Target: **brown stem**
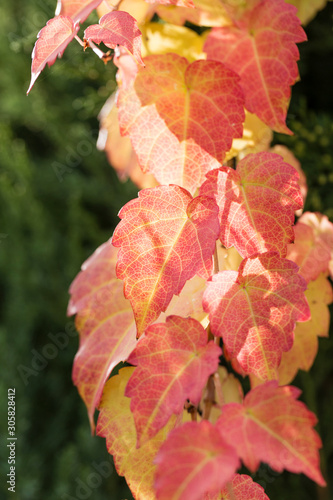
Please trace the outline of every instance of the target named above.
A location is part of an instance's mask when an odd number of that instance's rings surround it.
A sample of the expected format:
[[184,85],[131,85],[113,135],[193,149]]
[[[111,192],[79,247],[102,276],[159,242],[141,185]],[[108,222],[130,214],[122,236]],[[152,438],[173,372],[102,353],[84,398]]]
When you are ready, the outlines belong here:
[[222,386],[219,374],[217,371],[214,375],[214,381],[216,396],[217,403],[222,409],[222,407],[225,403],[225,401],[223,393]]
[[219,263],[217,249],[217,245],[215,245],[214,257],[213,258],[214,265],[213,270],[213,274],[217,274],[219,271]]
[[204,407],[202,419],[208,420],[210,416],[211,410],[215,402],[215,387],[213,379],[213,375],[211,375],[208,380],[206,388],[206,396],[204,400]]
[[89,46],[97,56],[98,56],[106,65],[108,61],[112,60],[111,51],[105,52],[107,53],[104,52],[100,49],[91,41],[89,41],[85,39],[82,41],[76,34],[75,38],[77,41],[84,49],[85,51]]

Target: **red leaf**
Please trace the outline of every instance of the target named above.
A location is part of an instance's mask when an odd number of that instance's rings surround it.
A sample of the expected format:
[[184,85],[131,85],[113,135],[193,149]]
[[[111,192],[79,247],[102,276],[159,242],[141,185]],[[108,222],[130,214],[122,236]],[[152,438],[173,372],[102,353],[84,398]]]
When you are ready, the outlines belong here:
[[58,0],[55,15],[61,15],[71,17],[73,21],[81,23],[87,19],[91,12],[95,9],[101,4],[102,0]]
[[70,17],[58,16],[48,21],[45,27],[38,33],[36,42],[32,54],[31,79],[27,93],[28,95],[39,75],[47,63],[49,67],[53,65],[57,58],[62,56],[67,46],[73,39],[76,35],[80,27],[74,23]]
[[216,425],[224,439],[235,447],[244,464],[253,472],[258,468],[260,461],[267,463],[270,467],[279,472],[285,469],[295,473],[303,473],[322,486],[326,485],[319,469],[319,455],[318,450],[321,446],[321,440],[313,428],[317,421],[315,416],[303,403],[295,400],[300,394],[300,390],[290,386],[278,387],[276,380],[261,385],[254,389],[247,394],[242,405],[233,403],[223,406],[223,412]]
[[106,13],[100,20],[98,25],[91,25],[85,30],[84,37],[86,40],[96,42],[98,44],[102,42],[109,48],[114,49],[119,45],[125,47],[133,56],[138,63],[144,65],[144,64],[141,58],[141,32],[138,27],[135,19],[131,15],[126,12],[120,11]]
[[131,398],[131,410],[134,416],[137,431],[138,447],[155,435],[159,430],[165,426],[172,414],[181,414],[186,400],[189,399],[195,406],[199,404],[205,386],[209,376],[218,369],[219,357],[222,353],[221,349],[211,340],[207,345],[207,333],[198,321],[190,318],[185,319],[178,316],[169,316],[165,323],[154,324],[147,329],[146,333],[128,359],[129,363],[137,366],[126,388],[125,395]]
[[131,302],[136,320],[139,337],[143,333],[147,326],[156,320],[161,312],[165,310],[174,294],[179,294],[187,280],[191,279],[196,274],[206,279],[212,274],[212,256],[219,230],[217,214],[218,209],[214,200],[203,195],[193,199],[187,191],[177,186],[161,186],[155,188],[144,190],[139,193],[139,198],[129,202],[120,210],[119,217],[124,220],[117,225],[112,242],[117,247],[121,247],[117,267],[117,276],[125,282],[125,295]]
[[314,213],[309,212],[305,212],[299,220],[300,222],[308,225],[313,228],[315,236],[315,241],[319,241],[326,245],[329,250],[331,255],[329,265],[329,270],[331,278],[333,279],[333,224],[329,221],[328,217],[318,212]]
[[192,193],[203,183],[205,173],[219,166],[231,146],[233,138],[242,136],[242,123],[244,119],[243,98],[238,83],[238,76],[218,62],[199,60],[189,64],[186,59],[175,54],[150,55],[145,59],[146,69],[140,68],[136,80],[126,87],[120,89],[118,101],[120,130],[123,135],[129,135],[143,171],[150,171],[162,185],[172,183],[183,186]]
[[287,252],[287,244],[293,241],[294,235],[292,226],[294,221],[294,211],[302,207],[302,198],[298,183],[298,175],[295,169],[284,162],[281,156],[267,152],[248,155],[238,163],[236,171],[228,167],[223,167],[207,174],[207,180],[200,189],[200,194],[214,197],[219,207],[219,215],[221,227],[220,238],[223,245],[228,248],[234,246],[243,257],[268,251],[275,251],[284,257]]
[[290,86],[294,84],[298,77],[298,70],[296,61],[300,58],[296,44],[306,40],[306,36],[296,15],[296,7],[287,4],[282,0],[261,0],[252,10],[248,11],[237,21],[237,25],[213,29],[207,39],[205,47],[209,59],[220,60],[241,76],[241,84],[245,97],[245,106],[249,111],[254,113],[277,132],[291,133],[285,124],[286,115],[291,93]]
[[269,500],[268,496],[265,493],[263,487],[253,481],[252,478],[246,475],[235,474],[231,482],[216,496],[206,495],[204,499],[205,500]]
[[310,317],[309,307],[305,298],[304,293],[306,286],[305,280],[297,273],[298,268],[293,262],[280,258],[277,254],[271,252],[244,259],[241,264],[238,271],[225,271],[213,276],[209,282],[203,298],[204,309],[209,313],[213,335],[221,336],[231,357],[236,357],[242,368],[247,373],[252,373],[263,380],[277,378],[276,370],[279,365],[282,352],[291,349],[293,341],[293,332],[296,321],[307,321]]
[[156,457],[157,468],[155,486],[158,500],[170,500],[174,499],[181,500],[201,500],[205,493],[214,493],[222,489],[227,482],[231,479],[235,471],[239,466],[239,460],[232,446],[227,445],[211,423],[207,421],[201,421],[200,423],[194,422],[187,423],[171,431],[166,441],[160,449]]
[[331,250],[324,240],[318,235],[316,235],[314,229],[309,225],[301,223],[302,219],[301,217],[294,228],[295,234],[295,240],[294,244],[288,246],[288,250],[287,257],[299,266],[299,273],[304,277],[307,282],[317,279],[321,272],[326,272],[327,273],[329,269],[329,264],[331,257]]
[[71,298],[68,308],[68,315],[76,314],[76,326],[80,333],[80,346],[75,358],[73,368],[73,382],[78,388],[79,392],[87,407],[92,430],[94,430],[93,416],[100,399],[104,385],[112,370],[119,362],[125,361],[136,345],[135,324],[130,304],[123,296],[123,283],[116,278],[115,267],[117,255],[117,250],[107,241],[96,250],[94,254],[82,265],[82,270],[75,279],[70,288]]

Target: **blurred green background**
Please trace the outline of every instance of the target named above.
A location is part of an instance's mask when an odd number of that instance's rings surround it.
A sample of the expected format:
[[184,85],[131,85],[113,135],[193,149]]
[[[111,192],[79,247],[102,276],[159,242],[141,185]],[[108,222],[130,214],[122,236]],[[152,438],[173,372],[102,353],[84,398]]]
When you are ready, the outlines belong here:
[[[78,344],[72,321],[66,317],[67,290],[83,262],[99,245],[110,237],[117,222],[117,213],[126,201],[136,196],[136,189],[129,182],[121,185],[102,152],[96,151],[95,144],[98,127],[97,115],[106,99],[115,88],[113,64],[105,66],[90,53],[84,54],[78,44],[72,43],[61,60],[41,75],[28,98],[25,94],[30,80],[30,56],[38,31],[54,13],[55,0],[7,0],[0,5],[1,64],[0,83],[0,318],[1,403],[1,497],[23,500],[47,500],[70,499],[119,500],[132,498],[124,480],[114,472],[94,483],[95,464],[110,460],[103,439],[91,436],[85,408],[71,382],[71,366]],[[293,137],[276,136],[275,141],[289,146],[301,162],[310,186],[306,209],[324,212],[333,220],[333,92],[332,37],[333,5],[329,4],[306,29],[310,42],[301,46],[301,81],[295,87],[287,125],[296,133]],[[303,391],[303,399],[319,418],[318,428],[323,440],[322,465],[327,478],[333,477],[333,340],[320,339],[320,351],[311,373],[300,373],[295,382]],[[271,500],[294,498],[300,500],[333,499],[333,486],[323,491],[305,477],[286,473],[278,476],[263,465],[253,478],[265,486]],[[16,494],[8,493],[5,479],[8,469],[5,441],[7,434],[7,387],[16,387],[17,421],[17,470]],[[60,332],[64,332],[69,344],[62,348],[55,347],[51,339]]]

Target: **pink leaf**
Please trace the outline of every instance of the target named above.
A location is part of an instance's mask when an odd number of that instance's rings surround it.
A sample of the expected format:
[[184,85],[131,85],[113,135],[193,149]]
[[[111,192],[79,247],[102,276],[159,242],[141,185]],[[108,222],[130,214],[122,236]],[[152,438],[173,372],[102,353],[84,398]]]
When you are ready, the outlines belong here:
[[80,345],[74,361],[73,370],[73,382],[78,388],[79,392],[87,407],[92,431],[94,427],[93,416],[102,394],[104,385],[112,370],[119,362],[125,361],[136,345],[136,332],[134,319],[130,304],[123,296],[123,283],[116,278],[115,267],[117,255],[117,251],[108,241],[98,248],[95,252],[82,266],[82,270],[75,279],[70,288],[71,297],[68,309],[68,315],[76,314],[76,326],[80,333]]
[[294,235],[292,226],[294,221],[294,211],[302,207],[302,198],[298,183],[298,175],[295,169],[283,161],[281,156],[266,152],[248,155],[238,163],[236,171],[228,167],[223,167],[207,174],[207,180],[200,189],[200,194],[214,197],[219,207],[219,215],[221,227],[220,238],[223,245],[229,249],[233,245],[244,258],[256,253],[262,253],[268,251],[275,251],[284,257],[287,252],[287,244],[293,241]]
[[203,183],[205,174],[210,170],[219,167],[231,145],[233,138],[242,136],[242,123],[245,119],[242,93],[239,88],[237,75],[218,62],[199,60],[189,64],[186,59],[175,54],[150,55],[145,59],[146,68],[140,68],[135,80],[125,88],[121,88],[118,96],[119,121],[121,133],[130,137],[141,167],[145,171],[151,172],[161,184],[176,184],[186,188],[192,193]]
[[182,7],[193,8],[195,7],[193,1],[191,0],[146,0],[148,4],[149,3],[164,5],[172,5]]
[[243,474],[235,474],[231,482],[217,495],[206,495],[204,500],[269,500],[268,496],[265,493],[263,487],[253,481],[251,477]]
[[99,44],[102,42],[109,48],[114,49],[119,45],[126,48],[133,56],[138,63],[144,66],[144,64],[141,58],[141,32],[138,27],[135,19],[131,15],[126,12],[120,11],[114,11],[106,14],[101,18],[98,25],[91,25],[85,30],[84,37],[86,40],[95,42]]
[[209,59],[219,60],[240,75],[242,88],[245,96],[245,105],[249,112],[256,113],[259,118],[276,131],[291,134],[290,130],[286,127],[285,121],[291,93],[290,86],[294,84],[298,77],[298,70],[296,61],[300,58],[296,43],[306,41],[306,36],[296,15],[296,8],[286,3],[282,0],[263,0],[256,3],[252,10],[246,11],[234,26],[213,29],[208,36],[205,47]]
[[224,271],[214,275],[208,285],[203,298],[204,309],[209,313],[213,335],[221,336],[231,357],[236,357],[243,370],[247,373],[252,373],[264,380],[277,378],[277,368],[280,362],[282,352],[291,349],[293,341],[293,332],[296,321],[307,321],[310,317],[309,307],[305,298],[304,293],[306,286],[305,280],[297,273],[298,268],[293,262],[280,258],[277,254],[271,252],[244,259],[241,264],[238,271]]
[[141,191],[138,198],[127,203],[118,214],[122,221],[118,224],[112,240],[114,245],[121,248],[117,266],[117,276],[125,282],[125,295],[131,302],[136,320],[139,337],[148,326],[155,321],[161,312],[165,310],[174,294],[178,295],[187,281],[197,274],[206,279],[212,274],[212,259],[219,230],[219,225],[217,215],[218,209],[215,202],[212,198],[201,196],[194,198],[185,190],[177,186],[162,186]]
[[186,400],[189,399],[195,406],[199,404],[202,395],[202,391],[206,384],[209,376],[217,370],[221,349],[211,340],[207,345],[207,333],[198,321],[190,318],[185,319],[178,316],[169,316],[165,323],[154,324],[147,329],[146,333],[128,359],[129,363],[137,366],[126,388],[125,395],[131,398],[131,409],[135,421],[139,446],[154,436],[159,430],[165,426],[172,414],[181,414]]
[[285,469],[295,473],[303,473],[322,486],[326,485],[319,469],[319,455],[318,450],[321,446],[321,440],[313,428],[316,424],[317,420],[315,416],[303,403],[296,400],[300,393],[299,389],[290,386],[278,387],[276,380],[261,385],[249,392],[246,396],[242,405],[235,403],[231,403],[223,407],[223,413],[216,424],[225,440],[234,446],[245,465],[253,472],[258,468],[260,461],[265,462],[276,471],[281,472]]
[[55,15],[61,15],[71,17],[75,24],[77,22],[81,23],[86,20],[86,19],[94,9],[95,9],[101,4],[102,0],[58,0]]
[[155,485],[157,500],[169,500],[173,499],[182,500],[201,500],[206,493],[213,494],[222,489],[228,481],[232,478],[235,471],[239,466],[239,460],[232,446],[228,445],[209,421],[201,421],[200,423],[194,422],[187,423],[171,431],[166,441],[160,449],[156,457],[157,468]]
[[27,93],[28,95],[39,75],[47,63],[49,67],[53,65],[57,58],[62,56],[67,46],[73,39],[76,35],[80,27],[74,23],[70,17],[58,16],[48,21],[45,27],[38,33],[36,42],[32,54],[31,79]]

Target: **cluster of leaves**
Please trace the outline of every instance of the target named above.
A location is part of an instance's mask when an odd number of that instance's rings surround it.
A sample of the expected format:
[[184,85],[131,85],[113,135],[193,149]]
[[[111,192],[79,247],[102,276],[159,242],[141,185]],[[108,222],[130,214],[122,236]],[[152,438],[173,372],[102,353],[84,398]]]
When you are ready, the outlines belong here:
[[[304,175],[292,154],[281,146],[269,150],[272,130],[290,135],[286,120],[291,87],[298,77],[296,44],[306,39],[294,6],[281,0],[216,1],[200,0],[171,0],[126,2],[59,0],[56,15],[41,31],[33,53],[31,88],[46,64],[52,65],[74,38],[107,62],[112,56],[94,45],[102,42],[115,52],[119,88],[102,113],[102,131],[100,140],[111,158],[118,157],[118,169],[146,188],[120,211],[120,221],[111,240],[100,247],[86,263],[72,285],[68,314],[76,314],[76,324],[80,334],[80,346],[74,362],[73,378],[87,407],[93,431],[95,408],[100,410],[96,433],[105,437],[119,473],[124,476],[137,499],[214,499],[267,498],[262,488],[247,475],[237,474],[241,461],[253,473],[263,460],[279,473],[282,469],[305,474],[322,486],[326,485],[319,469],[320,438],[313,429],[317,418],[298,400],[299,390],[289,385],[299,369],[309,370],[317,351],[317,337],[327,335],[329,320],[327,305],[332,301],[332,289],[327,277],[332,272],[333,226],[323,214],[304,213],[293,228],[295,211],[301,211],[307,190]],[[244,397],[240,382],[218,365],[222,355],[240,375],[249,376],[252,388]],[[105,9],[98,25],[88,26],[82,43],[77,35],[81,24],[94,8]],[[200,36],[182,25],[185,21],[213,28]],[[123,360],[131,364],[108,381],[111,371]],[[167,23],[148,23],[155,13]],[[143,32],[143,60],[140,53]]]

